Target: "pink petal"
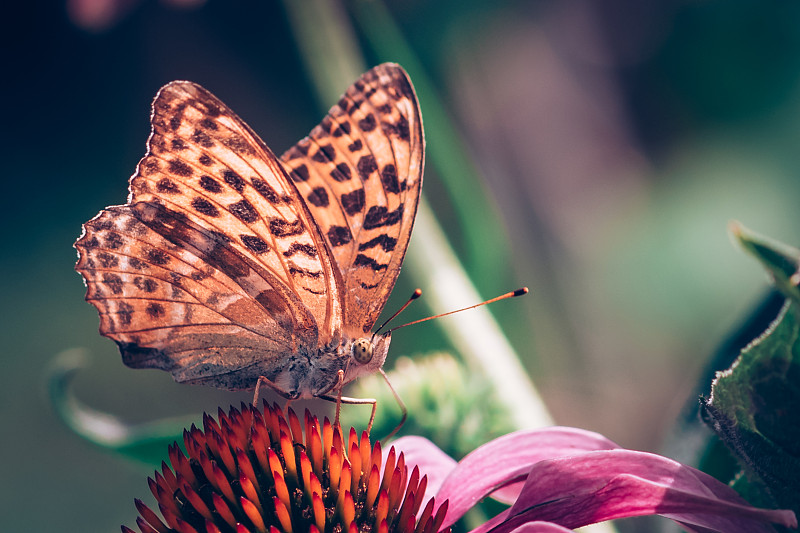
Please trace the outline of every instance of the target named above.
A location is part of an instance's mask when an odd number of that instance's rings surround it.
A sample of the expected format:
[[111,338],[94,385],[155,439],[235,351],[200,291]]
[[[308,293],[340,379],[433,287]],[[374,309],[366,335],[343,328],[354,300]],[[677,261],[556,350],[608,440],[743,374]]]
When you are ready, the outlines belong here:
[[[765,522],[774,522],[790,527],[797,527],[796,518],[791,511],[757,509],[748,505],[730,488],[704,473],[664,457],[648,453],[617,449],[591,452],[539,462],[531,470],[520,496],[513,506],[476,529],[471,533],[483,533],[492,529],[494,533],[509,533],[525,523],[542,520],[554,522],[568,528],[575,528],[609,519],[652,514],[663,514],[698,531],[722,531],[728,533],[774,531]],[[449,514],[444,526],[451,525]]]
[[[540,429],[519,431],[500,437],[476,449],[461,460],[436,493],[437,502],[448,499],[450,504],[443,528],[450,526],[478,501],[493,492],[509,502],[515,501],[522,486],[522,481],[527,477],[532,465],[546,459],[579,454],[589,451],[614,449],[619,446],[597,433],[574,428],[560,427],[549,427]],[[507,487],[503,491],[495,492],[502,487]]]
[[[437,494],[442,483],[455,467],[457,463],[428,439],[416,436],[404,436],[392,442],[397,452],[402,452],[407,466],[411,472],[414,466],[418,466],[421,474],[428,477],[426,494],[433,495]],[[436,499],[441,502],[445,500]]]
[[565,528],[551,522],[545,522],[538,521],[527,523],[513,530],[511,533],[573,533],[573,530]]

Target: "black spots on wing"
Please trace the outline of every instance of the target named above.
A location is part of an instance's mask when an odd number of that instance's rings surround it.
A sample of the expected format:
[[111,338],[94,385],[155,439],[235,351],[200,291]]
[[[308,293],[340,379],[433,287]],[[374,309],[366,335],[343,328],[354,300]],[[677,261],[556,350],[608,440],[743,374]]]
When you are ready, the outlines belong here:
[[[371,284],[363,283],[365,282],[360,282],[360,285],[363,289],[370,290],[378,287],[379,283]],[[363,331],[368,332],[371,328],[368,324],[364,327],[367,328]]]
[[410,127],[407,118],[401,115],[401,116],[396,123],[382,122],[382,129],[387,136],[395,135],[404,141],[408,142],[410,139]]
[[389,252],[393,251],[397,243],[397,239],[390,236],[386,234],[381,234],[381,235],[366,242],[359,245],[358,250],[362,251],[378,246],[380,246],[384,251]]
[[392,110],[392,106],[390,104],[386,103],[381,105],[377,107],[377,109],[381,114],[386,115],[391,114]]
[[327,190],[323,187],[317,187],[310,192],[306,198],[308,202],[317,207],[327,207],[329,204],[329,199]]
[[366,181],[372,173],[378,169],[374,156],[369,154],[361,157],[357,164],[357,169],[360,177],[362,181]]
[[370,98],[378,91],[377,87],[372,86],[374,87],[370,87],[364,94],[364,95],[366,98]]
[[287,203],[291,202],[291,198],[287,196],[281,196],[264,180],[258,177],[252,177],[251,182],[256,191],[260,194],[272,204],[277,205],[283,203]]
[[198,160],[202,165],[206,166],[210,166],[213,162],[211,158],[208,154],[202,154],[198,159]]
[[166,312],[162,304],[155,302],[150,302],[145,309],[145,311],[149,317],[155,319],[163,317],[166,313]]
[[188,103],[192,106],[199,110],[202,114],[208,117],[218,117],[221,113],[219,106],[212,101],[200,99],[191,99]]
[[182,103],[174,108],[174,114],[170,118],[169,122],[169,126],[172,131],[177,131],[179,128],[183,119],[183,114],[187,103]]
[[242,241],[248,249],[257,254],[261,254],[265,253],[269,251],[269,247],[266,242],[259,237],[252,235],[241,234],[240,237]]
[[197,212],[206,216],[215,218],[220,216],[219,210],[212,204],[204,198],[196,197],[191,201],[191,205]]
[[141,161],[140,166],[140,171],[143,176],[147,176],[159,171],[160,167],[158,160],[154,157],[146,157]]
[[116,274],[110,273],[104,273],[102,277],[102,282],[113,294],[117,295],[122,294],[122,290],[123,282],[120,276]]
[[252,223],[258,220],[259,216],[257,212],[250,202],[245,199],[243,199],[238,202],[229,205],[227,208],[236,218],[246,223]]
[[352,177],[350,166],[348,164],[343,162],[336,165],[336,166],[330,173],[331,178],[338,182],[349,181]]
[[238,192],[241,193],[243,192],[245,186],[245,182],[239,174],[230,169],[225,169],[223,172],[223,178],[226,183]]
[[352,116],[355,112],[359,110],[364,101],[364,100],[359,99],[361,100],[351,100],[350,103],[349,107],[347,109],[347,113]]
[[147,259],[149,263],[160,266],[166,265],[170,260],[170,256],[164,252],[160,250],[156,249],[149,249],[145,254]]
[[289,265],[289,271],[291,275],[297,275],[307,277],[314,279],[319,279],[322,275],[322,271],[312,271],[298,267],[294,265]]
[[133,280],[134,285],[140,290],[147,293],[151,293],[155,292],[158,288],[158,283],[154,280],[150,278],[146,278],[141,276],[136,276]]
[[195,129],[190,138],[194,142],[202,147],[206,148],[210,148],[215,146],[215,144],[211,137],[204,131],[200,129]]
[[99,246],[100,244],[97,238],[94,235],[85,237],[82,241],[79,241],[79,244],[88,249],[95,248]]
[[181,286],[182,279],[181,275],[175,272],[169,272],[169,276],[170,280],[169,282],[171,289],[171,298],[175,299],[179,299],[183,297]]
[[346,213],[351,216],[363,210],[365,205],[365,192],[363,188],[341,195],[341,203]]
[[352,241],[352,235],[349,228],[345,226],[332,225],[327,232],[327,236],[331,246],[336,247],[344,245]]
[[385,226],[390,226],[399,223],[402,218],[403,210],[403,205],[401,204],[396,210],[390,211],[384,206],[374,206],[370,208],[365,216],[363,224],[363,229],[372,229]]
[[96,230],[112,230],[115,226],[113,220],[107,218],[103,218],[103,219],[90,222]]
[[159,193],[166,194],[176,194],[180,193],[180,190],[174,182],[168,178],[163,178],[156,183],[156,189]]
[[285,220],[278,218],[272,218],[269,223],[270,232],[276,237],[285,237],[299,235],[304,233],[304,228],[300,220],[298,219],[292,222],[288,222]]
[[340,123],[337,123],[336,127],[331,131],[331,135],[336,138],[340,137],[344,135],[349,135],[351,131],[351,124],[348,122],[344,122]]
[[319,146],[319,148],[311,157],[312,160],[320,163],[331,162],[335,160],[336,154],[335,148],[331,144]]
[[199,180],[199,185],[205,190],[211,193],[215,194],[220,193],[222,189],[220,184],[214,179],[207,175],[202,175]]
[[132,319],[132,315],[134,310],[132,305],[124,301],[120,301],[117,306],[117,309],[115,313],[122,325],[127,326],[131,325]]
[[294,182],[306,182],[309,178],[309,170],[305,164],[301,164],[301,165],[295,168],[291,171],[290,176]]
[[127,262],[129,267],[135,270],[144,270],[148,265],[144,262],[137,258],[133,257],[128,257]]
[[117,256],[106,252],[101,252],[96,255],[96,258],[102,268],[108,269],[112,268],[116,268],[119,264],[119,260]]
[[121,247],[124,243],[122,237],[118,233],[110,232],[105,235],[105,246],[110,249],[115,250]]
[[363,118],[358,121],[358,126],[360,130],[367,133],[375,130],[377,126],[377,122],[373,114],[369,113]]
[[355,152],[360,151],[363,147],[363,142],[359,139],[357,139],[349,145],[348,146],[348,150],[351,152]]
[[387,164],[381,171],[381,181],[386,192],[393,193],[400,193],[400,188],[396,168],[394,164]]
[[170,140],[171,148],[174,150],[180,151],[183,150],[187,148],[187,146],[184,140],[180,138],[174,138]]
[[317,249],[313,245],[302,243],[293,243],[288,250],[284,251],[283,254],[286,257],[290,257],[297,253],[301,253],[307,256],[312,258],[317,256]]
[[251,155],[255,154],[255,151],[251,145],[244,138],[239,135],[234,133],[223,140],[223,144],[238,154]]
[[394,126],[397,133],[401,140],[408,142],[410,139],[410,126],[408,121],[406,117],[401,115],[398,121]]
[[373,259],[363,254],[359,254],[355,257],[354,266],[364,266],[369,268],[374,271],[380,271],[386,269],[388,265],[379,263]]
[[206,279],[212,275],[212,271],[208,271],[194,270],[196,271],[192,271],[190,275],[191,279],[198,282],[203,280]]
[[199,125],[203,128],[207,130],[215,131],[219,129],[218,128],[217,122],[210,118],[205,118],[200,121]]

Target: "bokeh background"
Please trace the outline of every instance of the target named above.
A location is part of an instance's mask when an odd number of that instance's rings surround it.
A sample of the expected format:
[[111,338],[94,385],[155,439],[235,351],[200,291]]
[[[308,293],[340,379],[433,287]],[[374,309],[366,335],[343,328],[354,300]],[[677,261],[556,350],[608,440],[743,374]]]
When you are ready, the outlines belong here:
[[[144,151],[151,100],[160,86],[174,79],[188,79],[206,86],[239,113],[278,154],[308,133],[329,105],[313,88],[302,40],[325,35],[299,37],[295,17],[324,3],[370,64],[407,58],[381,39],[385,13],[394,21],[415,59],[405,66],[417,83],[424,116],[447,121],[454,131],[436,147],[480,181],[446,184],[435,167],[426,173],[425,193],[468,275],[485,298],[527,284],[534,295],[492,308],[558,423],[598,430],[626,447],[658,451],[683,405],[688,401],[710,353],[760,299],[768,286],[759,267],[731,244],[725,229],[730,218],[798,246],[800,183],[800,3],[765,0],[464,1],[460,0],[371,2],[172,0],[72,0],[65,2],[15,2],[4,7],[0,201],[3,366],[0,375],[0,524],[2,531],[112,531],[135,520],[132,498],[148,496],[142,468],[77,438],[58,421],[46,393],[48,369],[57,352],[85,346],[94,358],[74,381],[75,394],[87,404],[134,422],[195,413],[237,403],[248,396],[174,384],[167,374],[124,368],[112,342],[98,336],[96,311],[83,301],[84,288],[73,268],[79,226],[107,205],[124,203],[127,180]],[[391,358],[450,347],[434,322],[395,335]],[[390,309],[422,281],[403,273]],[[428,313],[422,304],[409,312],[409,319]]]

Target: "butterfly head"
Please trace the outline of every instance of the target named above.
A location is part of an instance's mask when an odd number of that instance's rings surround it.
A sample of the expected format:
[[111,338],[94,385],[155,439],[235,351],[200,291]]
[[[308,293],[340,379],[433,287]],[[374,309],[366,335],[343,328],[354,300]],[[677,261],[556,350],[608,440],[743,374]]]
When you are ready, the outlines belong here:
[[382,335],[377,335],[371,338],[367,337],[358,338],[351,341],[346,347],[346,351],[349,355],[349,360],[346,368],[345,383],[353,380],[360,376],[375,373],[382,367],[386,359],[391,338],[391,334],[387,333]]

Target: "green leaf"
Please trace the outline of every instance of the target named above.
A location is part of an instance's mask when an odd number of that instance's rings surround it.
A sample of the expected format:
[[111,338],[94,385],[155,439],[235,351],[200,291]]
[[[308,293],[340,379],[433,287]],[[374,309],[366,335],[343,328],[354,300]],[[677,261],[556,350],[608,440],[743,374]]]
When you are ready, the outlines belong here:
[[87,366],[89,359],[84,349],[70,349],[56,355],[49,369],[48,386],[51,403],[60,420],[77,435],[92,443],[152,469],[158,467],[163,460],[167,459],[167,446],[175,442],[182,443],[183,428],[201,420],[199,416],[164,419],[144,424],[130,424],[111,414],[95,410],[78,400],[71,391],[70,383],[76,372]]
[[[739,357],[729,369],[718,373],[712,385],[711,396],[703,402],[705,420],[725,443],[744,462],[747,482],[738,481],[736,487],[743,487],[743,495],[751,501],[763,500],[765,490],[777,506],[789,508],[800,514],[800,305],[791,298],[786,303],[778,316],[765,332],[742,351]],[[787,257],[786,253],[774,254],[775,248],[764,245],[765,240],[746,234],[747,244],[774,276],[787,270],[780,265]],[[742,234],[736,236],[742,241]]]
[[744,249],[762,263],[775,286],[780,291],[788,298],[800,304],[800,250],[791,246],[781,243],[752,231],[746,228],[737,222],[732,222],[729,227],[731,234]]

